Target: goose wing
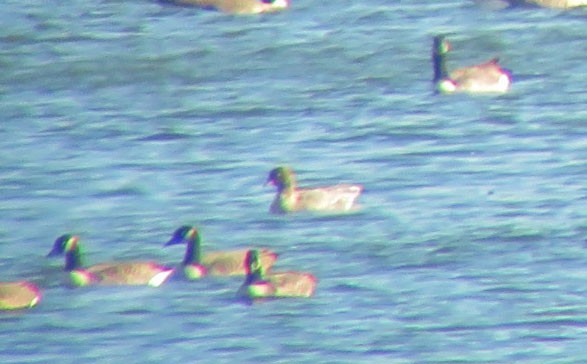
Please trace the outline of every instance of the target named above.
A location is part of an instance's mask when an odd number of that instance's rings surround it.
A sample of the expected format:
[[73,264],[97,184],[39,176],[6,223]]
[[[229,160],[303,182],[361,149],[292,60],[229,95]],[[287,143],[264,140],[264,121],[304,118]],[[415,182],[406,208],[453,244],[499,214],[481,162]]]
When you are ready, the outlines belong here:
[[499,59],[495,58],[484,63],[478,65],[457,69],[450,73],[451,78],[460,88],[475,92],[481,92],[485,91],[490,92],[506,92],[511,81],[508,72],[499,66]]
[[300,189],[298,190],[297,203],[298,209],[302,210],[325,211],[349,211],[354,207],[356,199],[358,198],[362,191],[362,187],[358,185],[337,185],[335,186]]
[[[222,251],[206,253],[203,258],[203,263],[207,268],[209,274],[214,275],[230,276],[231,275],[246,275],[245,259],[248,249],[242,249],[244,250]],[[262,249],[260,252],[260,257],[263,267],[267,270],[271,268],[277,259],[277,254],[267,249]]]
[[88,268],[87,271],[96,277],[98,284],[105,285],[158,285],[163,283],[155,284],[155,281],[164,280],[173,272],[173,269],[162,266],[154,262],[115,262],[111,263],[103,263]]
[[27,308],[34,306],[39,302],[41,297],[39,289],[32,283],[24,281],[17,282],[6,282],[0,283],[0,309],[5,310]]
[[274,286],[275,288],[275,297],[308,297],[312,296],[316,288],[317,280],[315,276],[309,273],[301,272],[281,272],[270,274],[268,277]]

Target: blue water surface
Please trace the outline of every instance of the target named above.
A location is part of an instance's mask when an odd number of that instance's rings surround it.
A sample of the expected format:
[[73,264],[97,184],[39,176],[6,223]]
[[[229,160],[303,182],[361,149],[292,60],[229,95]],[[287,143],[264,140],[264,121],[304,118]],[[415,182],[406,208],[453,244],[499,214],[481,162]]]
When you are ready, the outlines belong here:
[[[0,256],[1,280],[29,279],[43,288],[43,302],[33,310],[0,315],[0,363],[583,363],[587,362],[587,68],[586,12],[523,8],[490,12],[467,0],[347,1],[322,2],[294,0],[289,11],[263,16],[233,16],[146,0],[118,1],[4,1],[0,17]],[[178,277],[159,288],[115,287],[68,288],[61,261],[44,258],[57,235],[79,233],[89,262],[142,259],[178,265],[184,252],[181,247],[162,248],[175,228],[183,224],[198,225],[208,250],[224,250],[254,246],[270,247],[281,255],[275,269],[310,271],[320,283],[314,298],[272,301],[250,306],[234,298],[240,278],[187,282]],[[360,183],[365,187],[361,212],[349,215],[272,216],[267,213],[274,191],[263,185],[270,168],[287,163],[296,169],[301,185]],[[453,44],[449,67],[477,63],[496,56],[515,76],[511,93],[501,96],[439,96],[432,94],[430,52],[432,35],[446,33]]]

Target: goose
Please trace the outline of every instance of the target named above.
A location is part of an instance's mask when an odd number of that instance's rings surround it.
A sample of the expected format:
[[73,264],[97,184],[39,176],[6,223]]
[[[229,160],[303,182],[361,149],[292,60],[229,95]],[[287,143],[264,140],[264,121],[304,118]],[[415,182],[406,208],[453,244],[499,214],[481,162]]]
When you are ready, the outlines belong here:
[[299,211],[330,212],[343,212],[350,211],[357,208],[355,202],[363,190],[363,187],[359,185],[342,185],[308,188],[301,188],[297,187],[295,175],[291,167],[281,166],[270,171],[266,184],[274,185],[277,189],[277,193],[270,207],[270,212],[277,214],[282,214]]
[[30,308],[38,304],[42,297],[40,290],[35,284],[27,281],[16,281],[12,282],[0,282],[0,310],[13,310]]
[[246,255],[247,273],[245,280],[238,291],[238,296],[252,300],[270,298],[301,297],[311,297],[315,292],[318,280],[313,274],[304,272],[289,271],[285,272],[275,272],[267,273],[261,263],[258,250],[249,250]]
[[455,70],[449,73],[446,66],[446,56],[451,49],[450,45],[444,36],[435,36],[433,43],[433,55],[434,77],[433,81],[437,92],[444,93],[466,92],[471,93],[504,93],[510,90],[511,82],[511,76],[510,72],[500,67],[498,58],[492,59],[484,63],[473,66],[465,67]]
[[[176,229],[171,238],[164,246],[168,246],[182,244],[186,244],[186,250],[182,264],[185,276],[191,280],[199,279],[207,275],[218,276],[229,276],[246,275],[245,259],[247,251],[246,249],[238,250],[209,252],[202,254],[202,239],[197,229],[192,226],[185,225]],[[277,258],[277,254],[267,249],[261,249],[261,260],[265,269],[270,269]]]
[[101,285],[145,285],[157,287],[164,283],[173,273],[174,269],[160,265],[154,262],[148,261],[132,261],[103,263],[84,268],[82,264],[82,254],[81,247],[78,236],[66,234],[57,238],[51,251],[49,252],[48,257],[56,256],[65,254],[65,270],[69,273],[71,281],[74,286]]
[[567,9],[585,6],[587,6],[587,0],[507,0],[512,5],[531,5],[543,7],[548,8],[563,9]]
[[182,5],[196,6],[209,9],[214,9],[225,13],[242,15],[245,14],[250,14],[271,13],[281,11],[289,7],[289,0],[167,0],[175,4]]

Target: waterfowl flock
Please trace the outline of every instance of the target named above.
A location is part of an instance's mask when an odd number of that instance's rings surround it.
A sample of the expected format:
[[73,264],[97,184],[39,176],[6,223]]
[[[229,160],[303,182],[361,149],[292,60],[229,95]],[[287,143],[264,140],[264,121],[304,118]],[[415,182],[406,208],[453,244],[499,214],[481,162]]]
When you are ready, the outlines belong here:
[[[196,227],[186,225],[178,228],[163,246],[185,245],[184,257],[180,264],[181,275],[188,280],[199,280],[211,276],[243,276],[243,282],[235,292],[236,296],[255,301],[276,298],[307,298],[313,296],[317,289],[318,279],[311,272],[295,271],[272,271],[279,255],[268,248],[255,247],[228,251],[203,251],[201,235]],[[85,266],[79,236],[64,233],[55,240],[48,257],[65,256],[64,270],[72,286],[139,285],[158,287],[167,282],[179,270],[153,261],[117,261]],[[288,166],[278,166],[270,171],[266,183],[276,188],[276,194],[269,208],[270,213],[283,215],[298,212],[325,213],[348,213],[359,209],[357,201],[363,190],[363,186],[358,184],[344,184],[315,187],[299,187],[293,169]],[[437,35],[432,38],[433,91],[440,94],[463,93],[478,94],[493,93],[498,94],[507,93],[512,88],[512,73],[500,65],[497,57],[476,65],[449,70],[447,59],[452,47],[445,35]],[[168,3],[212,9],[228,14],[256,14],[279,12],[291,6],[289,0],[169,0]],[[22,280],[10,282],[0,282],[0,310],[18,310],[31,308],[39,304],[42,298],[42,288],[30,281]],[[587,6],[587,0],[486,0],[504,3],[510,6],[534,6],[563,9]]]
[[[180,264],[182,275],[188,280],[197,280],[210,276],[244,276],[244,281],[235,295],[253,302],[262,299],[291,297],[306,298],[312,296],[316,289],[318,279],[311,273],[294,271],[274,272],[272,269],[278,258],[278,254],[267,248],[256,248],[225,251],[203,252],[202,239],[197,227],[185,225],[176,229],[164,246],[185,245],[184,257]],[[79,236],[70,234],[63,234],[56,239],[47,257],[65,256],[64,270],[67,274],[70,285],[74,287],[97,286],[129,286],[138,285],[159,287],[175,274],[177,269],[159,264],[153,261],[115,261],[86,266]],[[277,187],[277,195],[269,211],[278,214],[302,211],[321,212],[347,212],[356,208],[355,201],[363,189],[358,185],[340,185],[329,187],[307,188],[302,189],[297,187],[292,168],[285,166],[280,166],[270,171],[267,183],[271,183]],[[30,282],[0,282],[0,310],[14,310],[30,308],[38,304],[42,297],[40,288]]]
[[[225,13],[238,15],[249,14],[274,13],[288,9],[290,6],[290,0],[162,0],[176,5],[192,6],[207,9],[211,9]],[[557,9],[569,9],[578,7],[587,6],[587,0],[474,0],[479,3],[499,3],[503,6],[534,6]]]

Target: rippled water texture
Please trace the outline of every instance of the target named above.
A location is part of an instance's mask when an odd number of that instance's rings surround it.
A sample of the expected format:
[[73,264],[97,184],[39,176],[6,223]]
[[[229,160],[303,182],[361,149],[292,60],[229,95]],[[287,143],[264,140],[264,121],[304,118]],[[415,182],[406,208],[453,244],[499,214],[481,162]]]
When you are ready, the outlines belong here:
[[[489,12],[470,1],[293,1],[290,11],[266,16],[237,17],[191,8],[163,5],[155,1],[5,1],[0,16],[0,194],[1,280],[30,279],[44,288],[43,302],[31,311],[0,315],[1,363],[357,363],[583,363],[587,361],[587,187],[587,50],[585,9],[569,12],[524,8]],[[178,277],[160,288],[66,288],[61,259],[44,258],[56,237],[67,232],[80,234],[89,263],[113,260],[148,259],[171,265],[181,262],[183,247],[162,248],[176,226],[197,224],[210,251],[263,245],[281,254],[276,269],[312,271],[320,280],[315,298],[282,300],[247,306],[234,298],[241,279],[208,279],[189,283]],[[315,185],[351,182],[365,185],[361,212],[346,216],[272,216],[267,213],[274,191],[262,185],[270,168],[286,163],[296,168],[301,184]],[[478,63],[495,56],[515,74],[513,92],[504,96],[434,96],[431,91],[430,39],[437,33],[447,34],[453,45],[449,67]]]

